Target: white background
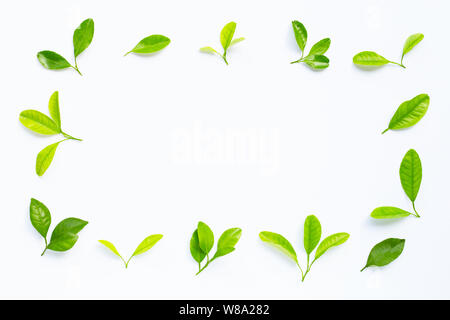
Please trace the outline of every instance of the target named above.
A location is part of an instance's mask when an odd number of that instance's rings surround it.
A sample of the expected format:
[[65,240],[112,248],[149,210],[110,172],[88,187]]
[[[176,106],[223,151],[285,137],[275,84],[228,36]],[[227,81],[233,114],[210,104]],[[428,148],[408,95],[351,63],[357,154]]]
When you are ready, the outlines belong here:
[[[0,6],[1,53],[0,83],[1,179],[0,298],[131,298],[154,299],[267,298],[274,299],[358,298],[450,298],[449,213],[449,74],[449,1],[343,1],[323,0],[319,5],[312,1],[183,1],[3,1]],[[303,225],[306,215],[315,214],[322,222],[323,236],[342,231],[352,234],[348,242],[329,251],[315,263],[304,284],[294,263],[260,241],[257,235],[262,229],[281,233],[292,242],[304,266]],[[17,119],[21,110],[33,108],[46,113],[49,96],[59,89],[63,130],[85,141],[69,141],[61,144],[47,173],[40,179],[34,172],[36,153],[59,138],[37,136],[23,127]],[[48,205],[53,219],[51,229],[63,218],[74,216],[90,221],[73,249],[64,253],[48,252],[41,258],[44,241],[29,222],[29,201],[32,196]],[[235,252],[212,263],[199,277],[194,276],[197,266],[189,254],[189,239],[199,219],[209,224],[217,237],[228,227],[241,227],[244,232]],[[419,151],[423,166],[423,181],[416,204],[422,219],[412,217],[394,221],[375,221],[368,216],[376,206],[391,205],[410,210],[410,203],[402,189],[397,171],[403,156],[410,147]],[[73,62],[72,33],[82,20],[90,17],[95,21],[94,42],[77,60],[83,78],[73,70],[47,71],[37,62],[36,53],[41,50],[54,50]],[[307,50],[319,39],[331,37],[330,67],[318,73],[301,64],[289,65],[300,56],[290,24],[294,18],[304,23],[309,35]],[[412,129],[381,135],[399,104],[421,93],[428,93],[432,99],[427,115]],[[420,31],[426,38],[405,57],[406,70],[392,64],[369,73],[352,65],[353,54],[370,49],[399,62],[405,38]],[[403,254],[389,266],[360,272],[373,245],[388,237],[406,238]],[[237,21],[236,35],[247,39],[229,51],[229,67],[218,57],[199,53],[198,48],[207,45],[220,48],[219,32],[228,21]],[[119,259],[95,241],[104,238],[114,243],[123,255],[128,256],[147,235],[162,233],[165,237],[149,252],[133,259],[126,271]],[[149,34],[164,34],[173,41],[165,50],[151,56],[122,55]]]

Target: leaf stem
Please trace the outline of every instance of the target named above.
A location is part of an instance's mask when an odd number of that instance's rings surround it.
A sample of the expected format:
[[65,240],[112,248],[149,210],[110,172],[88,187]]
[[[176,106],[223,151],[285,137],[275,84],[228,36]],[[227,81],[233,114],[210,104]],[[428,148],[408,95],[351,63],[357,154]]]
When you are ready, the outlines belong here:
[[385,129],[381,134],[382,134],[386,133],[389,129],[389,128]]
[[404,68],[406,68],[402,63],[392,62],[394,61],[389,61],[390,63],[395,64]]
[[368,266],[364,266],[360,271],[360,272],[364,271],[367,267]]
[[120,254],[119,256],[120,258],[123,262],[126,268],[127,268],[127,263]]
[[296,263],[299,268],[301,272],[302,277],[302,281],[303,283],[304,275],[303,271],[298,261],[296,261]]
[[226,58],[226,51],[222,56],[223,59],[227,66],[228,65],[229,65]]
[[205,265],[201,268],[201,264],[199,262],[199,271],[195,274],[197,275],[203,271],[211,262],[215,260],[215,257],[214,257],[210,260],[209,261],[209,257],[207,254],[207,261]]
[[77,138],[76,138],[69,135],[61,131],[61,133],[65,138],[73,140],[82,141],[84,140]]
[[295,61],[290,62],[290,64],[292,64],[299,63],[303,61],[303,57],[301,57],[301,58]]
[[45,241],[45,248],[43,252],[42,251],[41,256],[43,256],[48,248],[48,245],[46,237],[45,239],[44,237]]
[[72,68],[78,72],[81,77],[82,75],[82,74],[79,70],[76,64],[74,65],[76,66],[73,66],[71,65]]
[[[132,255],[125,264],[126,269],[127,268],[129,263],[133,256],[134,255]],[[124,260],[124,262],[125,262],[125,261]]]
[[415,205],[415,204],[416,203],[412,202],[413,209],[415,213],[415,216],[418,218],[420,218],[420,216],[416,210]]

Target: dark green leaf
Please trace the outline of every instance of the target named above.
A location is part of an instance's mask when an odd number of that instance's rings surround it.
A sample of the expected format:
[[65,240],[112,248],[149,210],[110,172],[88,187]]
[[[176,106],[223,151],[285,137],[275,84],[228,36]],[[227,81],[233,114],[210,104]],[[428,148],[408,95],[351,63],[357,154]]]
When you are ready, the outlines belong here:
[[48,208],[42,203],[32,197],[30,205],[30,219],[33,226],[41,235],[42,237],[46,238],[51,222],[51,215]]
[[411,215],[411,213],[395,207],[383,206],[385,207],[379,207],[373,210],[372,214],[371,212],[371,217],[375,218],[376,219],[390,219],[406,217],[410,215]]
[[321,237],[321,225],[317,217],[313,215],[309,215],[305,220],[304,227],[304,246],[305,250],[308,255],[315,249],[319,242]]
[[81,231],[89,222],[76,218],[67,218],[60,222],[55,228],[52,233],[48,249],[56,251],[66,251],[72,248],[75,244],[78,238],[77,233]]
[[92,41],[94,33],[94,21],[91,19],[87,19],[82,22],[74,32],[73,37],[74,54],[75,58],[80,54],[89,46]]
[[37,54],[37,57],[42,66],[46,67],[45,68],[54,70],[59,69],[63,69],[71,67],[70,63],[63,57],[60,55],[52,51],[42,51]]
[[402,252],[404,247],[405,239],[389,238],[375,245],[372,249],[367,260],[367,262],[362,271],[368,267],[373,266],[384,266],[390,263],[399,257]]

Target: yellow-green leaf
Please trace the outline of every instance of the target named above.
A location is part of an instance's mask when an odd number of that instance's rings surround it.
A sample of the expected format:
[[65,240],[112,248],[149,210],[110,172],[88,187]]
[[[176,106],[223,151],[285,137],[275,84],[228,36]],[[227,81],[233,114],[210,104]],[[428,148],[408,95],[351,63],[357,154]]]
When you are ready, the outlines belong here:
[[411,213],[406,211],[399,208],[393,207],[385,206],[383,207],[379,207],[373,210],[371,214],[371,217],[377,219],[392,219],[406,217],[410,215],[411,215]]
[[341,232],[343,233],[339,233],[333,234],[325,238],[320,244],[315,253],[315,260],[319,258],[322,255],[329,249],[335,246],[342,244],[347,241],[350,236],[348,233],[347,233]]
[[59,96],[58,91],[55,91],[50,98],[49,103],[49,111],[50,115],[57,126],[60,131],[61,129],[60,109],[59,107]]
[[158,234],[154,235],[152,235],[144,239],[139,245],[134,252],[132,256],[135,256],[144,253],[153,247],[163,236],[164,235]]
[[236,27],[236,23],[235,22],[231,22],[227,24],[226,24],[222,30],[220,36],[220,41],[224,50],[226,51],[230,45],[234,35]]
[[321,236],[321,225],[317,217],[313,215],[309,215],[305,220],[304,227],[304,247],[307,254],[309,255],[319,243]]
[[424,36],[424,35],[420,33],[416,33],[408,37],[404,44],[402,56],[402,62],[405,55],[405,54],[412,50],[415,46],[423,40]]
[[109,249],[115,254],[121,258],[122,258],[115,246],[110,242],[106,240],[98,240],[99,242]]
[[20,113],[19,119],[22,124],[29,129],[37,133],[47,135],[54,135],[60,133],[60,129],[59,129],[57,124],[50,118],[46,115],[38,111],[34,110],[25,110]]
[[36,173],[38,176],[42,176],[46,171],[50,165],[54,157],[54,155],[58,146],[61,141],[58,142],[50,145],[46,147],[39,152],[37,156],[36,163]]
[[285,254],[297,263],[298,263],[296,252],[288,240],[281,235],[276,233],[265,231],[261,232],[260,232],[259,236],[261,240],[273,246]]

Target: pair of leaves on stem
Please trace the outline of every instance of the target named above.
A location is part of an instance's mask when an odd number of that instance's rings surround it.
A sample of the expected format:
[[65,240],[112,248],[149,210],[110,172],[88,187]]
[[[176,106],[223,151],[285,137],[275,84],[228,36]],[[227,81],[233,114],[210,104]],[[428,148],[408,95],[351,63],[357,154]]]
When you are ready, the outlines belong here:
[[46,147],[38,153],[36,161],[36,172],[38,176],[42,176],[46,171],[50,165],[54,157],[57,148],[60,143],[67,140],[74,140],[81,141],[81,139],[75,138],[62,131],[61,124],[61,120],[59,104],[59,95],[57,90],[51,96],[49,102],[49,111],[51,118],[41,112],[34,110],[26,110],[21,112],[19,118],[20,122],[27,128],[36,133],[44,135],[56,135],[61,134],[66,138]]
[[389,130],[398,130],[408,128],[413,126],[421,120],[426,113],[428,109],[430,101],[429,95],[425,94],[420,94],[410,100],[404,102],[400,105],[390,121],[387,129],[386,129],[381,133],[383,134]]
[[324,55],[328,49],[331,43],[330,38],[326,38],[321,40],[312,46],[310,50],[309,54],[304,57],[304,51],[306,46],[307,40],[307,31],[303,24],[298,21],[292,21],[292,24],[296,41],[299,47],[302,52],[301,58],[295,61],[291,62],[291,64],[303,62],[313,69],[326,69],[329,65],[329,59]]
[[403,64],[403,60],[405,55],[410,51],[419,43],[424,39],[424,35],[420,33],[412,35],[408,37],[404,44],[403,51],[400,63],[395,62],[388,60],[382,56],[372,51],[364,51],[357,54],[353,57],[353,63],[359,65],[373,67],[377,67],[385,65],[390,63],[398,65],[404,68],[407,68]]
[[77,61],[77,57],[89,46],[92,41],[94,33],[94,21],[91,19],[87,19],[82,22],[74,32],[73,37],[74,56],[75,64],[74,66],[69,63],[66,59],[57,53],[52,51],[47,50],[38,52],[37,57],[39,61],[45,68],[53,70],[72,68],[82,75],[78,68]]
[[[296,252],[290,242],[280,234],[266,231],[260,232],[259,236],[261,240],[270,244],[282,252],[295,261],[301,272],[303,281],[310,270],[313,263],[329,249],[335,246],[342,244],[347,241],[350,235],[347,233],[342,232],[333,234],[327,237],[319,244],[321,238],[322,230],[321,225],[317,217],[313,215],[309,215],[305,220],[304,227],[304,246],[307,256],[307,262],[305,271],[303,271],[298,260]],[[314,255],[314,259],[310,263],[310,255],[317,246],[319,245]]]
[[170,44],[170,40],[168,37],[161,35],[152,35],[143,39],[131,50],[125,54],[125,56],[129,54],[129,53],[146,54],[153,53],[159,51],[163,49]]
[[368,267],[373,266],[384,266],[390,263],[399,257],[403,250],[404,249],[405,239],[389,238],[375,245],[370,252],[365,266],[361,270],[361,272]]
[[[191,255],[198,264],[199,271],[195,274],[197,275],[205,269],[211,262],[220,257],[227,255],[235,250],[235,246],[241,237],[242,231],[240,228],[231,228],[223,232],[218,241],[216,253],[214,255],[211,259],[209,254],[213,247],[214,243],[214,235],[209,226],[202,222],[199,222],[197,227],[192,236],[190,242],[190,249]],[[203,267],[201,266],[201,262],[206,258],[207,260]]]
[[109,249],[120,258],[123,262],[125,266],[125,268],[127,268],[130,261],[133,257],[144,253],[151,249],[158,241],[162,239],[163,235],[159,234],[154,234],[156,235],[151,235],[144,239],[139,245],[131,256],[127,261],[121,256],[115,246],[110,242],[106,240],[98,240],[99,242]]
[[45,240],[45,248],[41,255],[44,255],[47,249],[55,251],[66,251],[72,248],[78,240],[78,234],[89,222],[76,218],[67,218],[61,221],[53,230],[49,244],[47,241],[47,235],[51,222],[51,215],[48,208],[41,202],[32,198],[30,205],[30,219],[33,226]]
[[399,171],[402,188],[410,200],[414,211],[414,213],[409,212],[396,207],[377,207],[371,214],[372,217],[378,219],[387,219],[407,217],[408,216],[413,215],[419,218],[421,216],[416,212],[415,203],[420,187],[422,179],[422,166],[420,158],[418,154],[414,149],[410,149],[405,155],[401,163]]
[[226,24],[222,30],[220,34],[220,41],[223,48],[223,54],[221,54],[217,51],[211,47],[208,46],[200,48],[200,51],[203,52],[212,54],[216,54],[221,57],[228,66],[227,56],[227,52],[230,47],[246,39],[244,37],[240,37],[235,39],[233,39],[236,27],[236,23],[235,22],[231,22],[227,24]]

